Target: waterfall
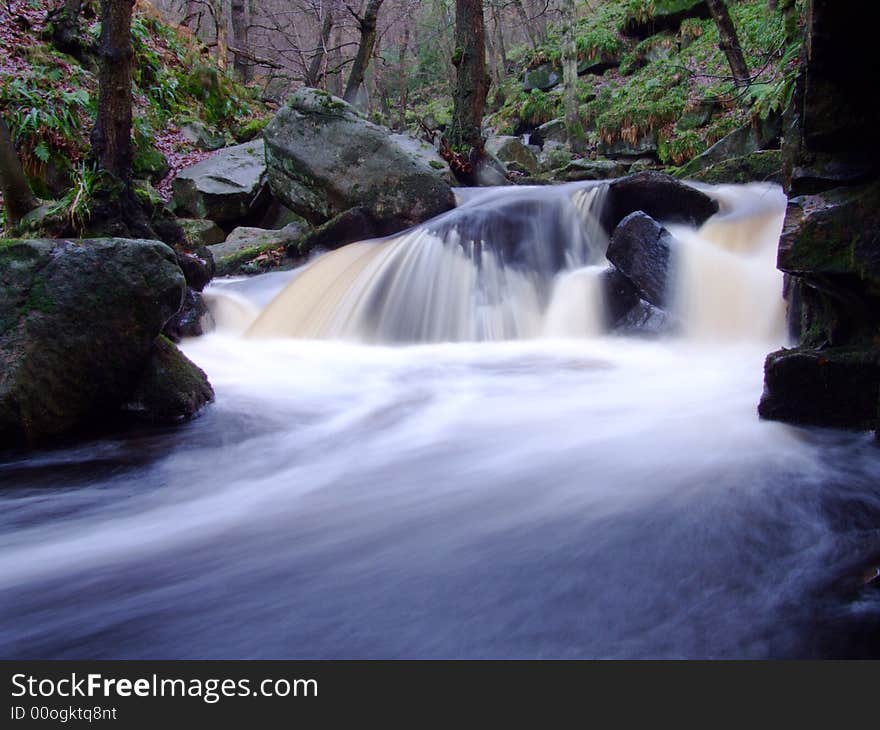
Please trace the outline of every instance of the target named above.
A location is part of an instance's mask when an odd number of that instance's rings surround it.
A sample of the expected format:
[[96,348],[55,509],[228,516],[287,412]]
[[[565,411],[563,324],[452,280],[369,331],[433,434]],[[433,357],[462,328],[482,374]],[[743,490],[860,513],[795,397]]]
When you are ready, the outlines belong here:
[[[247,335],[258,338],[338,339],[370,343],[402,343],[512,340],[545,337],[593,337],[602,335],[605,323],[602,281],[609,238],[601,222],[608,186],[589,182],[546,187],[514,187],[459,189],[456,209],[396,236],[352,244],[315,259],[254,318]],[[775,252],[787,203],[778,185],[703,187],[719,204],[720,211],[699,229],[669,224],[673,246],[668,300],[684,336],[699,339],[782,340],[785,325],[781,275],[775,268]],[[242,322],[242,304],[224,304],[219,319],[227,319],[232,308]]]

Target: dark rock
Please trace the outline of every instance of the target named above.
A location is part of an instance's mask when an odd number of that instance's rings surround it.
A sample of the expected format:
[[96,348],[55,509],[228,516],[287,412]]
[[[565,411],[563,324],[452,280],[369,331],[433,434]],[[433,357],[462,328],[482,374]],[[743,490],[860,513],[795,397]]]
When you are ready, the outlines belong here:
[[541,125],[530,133],[530,142],[535,145],[542,147],[548,142],[556,142],[562,144],[567,143],[568,137],[564,119],[555,119]]
[[608,53],[600,53],[594,57],[585,59],[578,62],[577,69],[578,76],[589,75],[601,75],[610,69],[619,67],[621,63],[620,55]]
[[600,274],[600,284],[603,298],[606,321],[606,329],[612,331],[616,329],[626,317],[641,301],[636,287],[616,267],[612,266]]
[[298,254],[305,255],[317,249],[332,250],[353,242],[365,240],[380,236],[379,228],[367,209],[357,207],[340,214],[303,237],[296,247]]
[[627,35],[642,39],[648,38],[663,31],[674,32],[678,30],[684,20],[693,18],[704,19],[712,18],[706,0],[654,0],[652,10],[647,18],[637,17],[631,17],[626,25],[625,31]]
[[132,171],[136,177],[144,178],[153,183],[157,183],[166,177],[170,171],[170,166],[166,157],[151,144],[144,143],[136,148],[132,162]]
[[645,213],[638,211],[627,216],[614,231],[606,255],[608,259],[634,286],[642,299],[661,308],[666,303],[670,256],[671,236],[665,229]]
[[760,131],[757,135],[751,125],[747,125],[729,134],[717,142],[707,150],[691,160],[680,168],[677,174],[682,178],[695,178],[700,171],[712,166],[727,162],[732,159],[747,157],[760,150],[764,150],[774,145],[781,132],[781,117],[773,116],[761,123]]
[[631,336],[638,335],[655,337],[673,332],[675,328],[672,316],[665,310],[655,306],[643,300],[639,299],[633,308],[628,311],[616,324],[613,331],[617,334]]
[[215,266],[212,254],[208,248],[204,246],[192,252],[177,251],[178,264],[183,272],[188,286],[198,292],[202,291],[215,275]]
[[146,369],[141,376],[124,410],[149,423],[160,425],[170,425],[192,418],[205,406],[214,399],[214,392],[204,372],[192,362],[168,339],[160,336],[155,340]]
[[820,350],[802,348],[775,352],[768,356],[765,366],[765,390],[758,411],[763,418],[801,424],[866,430],[878,428],[878,405],[880,401],[880,353],[876,349],[834,348]]
[[153,343],[166,321],[178,311],[186,286],[173,249],[155,240],[92,239],[80,241],[64,240],[0,241],[0,443],[34,443],[90,426],[117,411],[130,394],[151,354]]
[[266,180],[266,164],[263,140],[256,141],[223,149],[211,157],[180,171],[173,181],[173,201],[177,212],[196,218],[208,219],[219,224],[233,224],[244,221],[258,214],[268,203]]
[[197,337],[203,335],[209,327],[205,327],[205,322],[210,320],[210,312],[201,294],[191,288],[187,287],[180,309],[165,325],[162,332],[173,341],[178,342],[187,337]]
[[215,151],[223,148],[226,144],[226,139],[225,135],[210,129],[202,122],[195,120],[181,124],[180,129],[181,135],[198,149],[204,151]]
[[447,165],[430,145],[367,121],[346,102],[314,89],[301,89],[292,96],[264,131],[270,185],[275,197],[316,226],[354,207],[364,207],[385,235],[405,229],[452,208],[455,203],[451,187],[454,179]]
[[534,90],[547,91],[559,85],[562,81],[561,71],[551,64],[547,63],[526,71],[524,75],[523,86],[523,90],[527,92]]
[[610,233],[627,216],[638,210],[663,223],[682,223],[698,227],[718,211],[718,203],[704,193],[665,174],[653,171],[646,171],[625,177],[610,184],[602,218],[603,225]]
[[510,163],[516,163],[530,174],[537,174],[539,166],[538,159],[534,152],[522,143],[518,137],[510,136],[497,136],[486,139],[486,151],[504,163],[508,163],[508,170]]

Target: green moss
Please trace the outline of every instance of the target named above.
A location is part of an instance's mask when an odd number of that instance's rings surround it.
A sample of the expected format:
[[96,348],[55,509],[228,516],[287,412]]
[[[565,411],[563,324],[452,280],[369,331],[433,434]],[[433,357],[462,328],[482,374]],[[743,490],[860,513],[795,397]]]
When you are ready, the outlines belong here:
[[443,164],[436,160],[430,160],[428,164],[432,168],[438,170],[442,170],[446,168]]

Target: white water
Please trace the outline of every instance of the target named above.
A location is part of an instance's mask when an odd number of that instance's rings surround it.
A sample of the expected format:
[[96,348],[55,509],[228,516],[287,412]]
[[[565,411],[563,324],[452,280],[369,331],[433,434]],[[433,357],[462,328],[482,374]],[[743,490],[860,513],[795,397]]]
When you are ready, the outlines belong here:
[[[763,356],[781,342],[781,281],[771,261],[784,201],[776,188],[718,189],[724,213],[698,232],[677,229],[675,304],[685,332],[666,341],[603,336],[596,279],[603,243],[591,224],[589,199],[555,206],[568,240],[563,271],[509,269],[492,260],[477,274],[465,247],[447,246],[449,231],[348,247],[300,271],[214,285],[210,301],[221,330],[185,345],[186,352],[210,374],[218,400],[202,417],[178,430],[140,433],[17,458],[0,465],[4,504],[0,514],[0,654],[6,657],[218,658],[223,657],[741,657],[837,655],[850,652],[847,636],[878,614],[877,600],[842,598],[828,587],[878,552],[880,460],[868,436],[802,430],[757,420]],[[509,192],[465,194],[462,208],[494,205]],[[409,346],[361,343],[441,338],[462,340]],[[485,283],[496,298],[480,298]]]

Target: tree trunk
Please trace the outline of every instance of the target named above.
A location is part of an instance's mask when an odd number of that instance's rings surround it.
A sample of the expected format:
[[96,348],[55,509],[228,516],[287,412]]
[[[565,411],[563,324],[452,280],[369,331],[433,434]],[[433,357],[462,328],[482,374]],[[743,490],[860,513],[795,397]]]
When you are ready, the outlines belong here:
[[99,60],[99,96],[97,120],[91,136],[93,151],[100,167],[125,183],[130,184],[133,151],[132,146],[132,74],[133,52],[131,36],[132,4],[127,0],[101,0],[101,32],[98,48]]
[[4,119],[0,116],[0,185],[5,205],[8,223],[15,225],[28,213],[37,207],[38,203],[31,191],[28,184],[8,128]]
[[235,53],[234,64],[234,69],[241,81],[248,82],[251,76],[251,66],[248,57],[250,50],[248,26],[245,0],[231,0],[230,12],[233,37],[233,48],[242,50],[243,54]]
[[562,49],[565,122],[568,141],[573,152],[581,153],[585,150],[584,129],[579,117],[579,106],[577,96],[577,85],[578,79],[577,68],[578,62],[575,32],[576,10],[574,0],[563,0],[562,6],[563,20],[563,34]]
[[318,46],[306,72],[306,84],[311,87],[317,87],[323,75],[321,71],[334,23],[334,20],[331,8],[327,7],[324,14]]
[[735,86],[740,89],[748,87],[751,82],[749,71],[738,37],[736,30],[724,0],[707,0],[708,6],[719,32],[720,38],[719,48],[725,53],[732,72]]
[[498,56],[498,64],[497,73],[499,86],[502,84],[507,74],[508,59],[507,58],[503,30],[503,25],[499,17],[497,4],[493,2],[491,6],[492,10],[493,23],[495,38],[495,45]]
[[333,95],[338,97],[342,95],[342,58],[340,48],[343,42],[342,30],[338,25],[333,38],[331,49],[328,55],[330,71],[326,74],[326,85],[327,91]]
[[406,57],[408,49],[410,32],[408,24],[405,24],[404,33],[399,50],[399,67],[398,72],[399,94],[399,126],[402,131],[406,129],[406,114],[408,103],[408,80],[406,64]]
[[383,0],[368,0],[364,15],[358,19],[360,28],[360,42],[346,86],[343,99],[351,104],[355,102],[359,91],[363,83],[365,73],[372,55],[376,39],[377,16]]
[[449,142],[455,150],[462,152],[469,148],[481,155],[483,147],[481,126],[489,84],[485,60],[485,35],[482,0],[456,0],[455,45],[452,61],[457,73],[452,124],[449,135]]

